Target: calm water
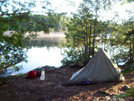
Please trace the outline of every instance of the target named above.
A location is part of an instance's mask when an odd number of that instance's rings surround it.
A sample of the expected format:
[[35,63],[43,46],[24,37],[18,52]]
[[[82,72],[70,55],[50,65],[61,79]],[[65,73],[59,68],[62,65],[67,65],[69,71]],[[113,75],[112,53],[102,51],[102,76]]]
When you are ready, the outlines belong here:
[[63,55],[60,54],[64,52],[64,48],[61,46],[63,45],[65,41],[63,33],[61,36],[61,34],[57,35],[59,34],[54,35],[56,34],[51,34],[49,35],[48,35],[38,38],[37,39],[30,42],[25,42],[25,45],[30,47],[32,48],[28,49],[27,56],[28,56],[27,60],[28,60],[27,64],[26,62],[22,62],[16,65],[21,65],[23,68],[18,72],[12,74],[22,73],[26,73],[31,70],[36,69],[34,68],[45,66],[47,65],[57,67],[57,68],[61,66],[62,65],[61,62],[62,58],[63,60]]
[[[63,53],[65,48],[63,48],[63,44],[65,43],[65,35],[63,33],[59,34],[51,33],[49,35],[43,34],[41,33],[40,37],[39,37],[35,40],[30,41],[32,42],[28,42],[28,41],[24,43],[26,46],[30,47],[30,50],[29,48],[27,53],[28,59],[27,57],[28,62],[27,63],[23,62],[18,64],[19,66],[20,64],[23,68],[18,72],[12,74],[23,73],[27,73],[29,71],[34,69],[38,67],[47,66],[45,65],[52,66],[57,67],[57,68],[61,66],[61,60],[65,57],[60,53]],[[108,52],[106,52],[109,57],[111,58],[111,56],[113,53],[117,53],[118,50],[114,50],[112,53],[110,52],[111,50]],[[103,48],[104,47],[103,44],[98,45],[99,48]]]

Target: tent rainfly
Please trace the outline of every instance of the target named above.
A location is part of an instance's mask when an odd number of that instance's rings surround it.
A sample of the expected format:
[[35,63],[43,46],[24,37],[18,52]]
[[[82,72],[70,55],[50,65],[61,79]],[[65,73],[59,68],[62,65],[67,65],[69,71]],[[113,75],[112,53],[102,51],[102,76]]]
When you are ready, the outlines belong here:
[[74,73],[70,79],[65,85],[78,84],[80,84],[85,81],[88,81],[92,83],[97,83],[109,81],[124,81],[125,79],[123,75],[121,73],[121,69],[116,66],[110,59],[106,54],[104,50],[102,49],[100,49],[96,54],[89,62],[86,66]]

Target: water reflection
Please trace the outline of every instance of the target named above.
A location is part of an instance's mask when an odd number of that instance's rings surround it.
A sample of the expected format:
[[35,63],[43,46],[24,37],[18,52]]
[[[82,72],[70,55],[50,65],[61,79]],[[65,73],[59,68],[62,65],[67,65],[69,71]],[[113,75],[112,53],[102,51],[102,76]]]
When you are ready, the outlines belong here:
[[25,41],[24,45],[29,46],[27,47],[31,47],[28,50],[27,54],[28,58],[27,57],[28,62],[27,63],[23,62],[22,62],[16,65],[22,65],[23,69],[18,72],[17,72],[13,74],[21,73],[25,73],[38,67],[45,66],[45,65],[54,66],[58,68],[59,67],[62,65],[61,62],[61,61],[63,58],[64,57],[60,54],[64,51],[63,45],[65,42],[65,38],[63,37],[45,37],[41,38],[38,38],[34,40],[30,41]]
[[[61,61],[64,57],[64,56],[60,54],[63,53],[65,48],[62,46],[65,42],[65,38],[64,34],[50,34],[50,36],[48,35],[44,37],[39,37],[36,39],[31,41],[27,41],[23,44],[31,48],[29,48],[27,54],[28,58],[27,57],[28,62],[27,63],[23,62],[18,64],[18,65],[22,65],[23,67],[24,68],[20,71],[14,74],[21,73],[19,72],[24,73],[25,73],[33,69],[38,67],[47,65],[51,66],[60,67],[62,65],[61,62]],[[112,55],[116,53],[117,53],[118,50],[114,51],[110,51],[112,50],[112,47],[108,45],[105,45],[106,47],[107,53],[112,60]],[[99,43],[98,47],[100,48],[104,48],[104,45],[103,43]],[[114,58],[113,60],[115,60]]]
[[65,42],[65,38],[63,37],[58,37],[54,38],[50,37],[46,37],[42,38],[38,38],[34,40],[29,41],[25,41],[24,44],[24,45],[32,47],[55,47],[55,46],[59,48],[61,48]]

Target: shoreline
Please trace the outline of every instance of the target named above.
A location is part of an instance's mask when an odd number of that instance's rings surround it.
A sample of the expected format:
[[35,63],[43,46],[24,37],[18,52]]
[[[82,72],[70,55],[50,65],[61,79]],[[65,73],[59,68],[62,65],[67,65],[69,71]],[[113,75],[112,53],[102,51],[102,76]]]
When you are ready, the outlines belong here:
[[[133,87],[134,83],[132,79],[134,79],[134,72],[130,74],[126,74],[125,77],[126,78],[124,82],[107,82],[98,84],[86,85],[77,85],[67,86],[63,86],[71,77],[74,73],[80,69],[81,68],[75,67],[77,68],[67,68],[65,65],[65,68],[58,68],[51,71],[45,73],[45,80],[40,80],[40,77],[36,77],[31,79],[25,79],[26,74],[24,75],[18,76],[14,76],[8,81],[3,85],[0,86],[1,91],[0,94],[1,95],[0,97],[2,101],[10,101],[8,100],[15,101],[29,101],[29,99],[33,101],[45,101],[46,99],[49,101],[69,101],[80,100],[84,101],[97,100],[95,99],[108,101],[111,99],[116,100],[115,97],[116,99],[118,95],[124,93],[123,89],[127,86]],[[134,100],[132,97],[128,96],[124,98],[120,98],[120,101],[127,101],[128,99],[132,101]]]
[[[65,37],[65,33],[64,35],[65,32],[53,32],[45,33],[42,31],[38,32],[37,33],[38,36],[36,37]],[[9,33],[14,31],[7,31],[3,33],[5,34],[4,35],[10,36],[9,35],[11,34]],[[24,35],[28,35],[28,31],[27,33]]]

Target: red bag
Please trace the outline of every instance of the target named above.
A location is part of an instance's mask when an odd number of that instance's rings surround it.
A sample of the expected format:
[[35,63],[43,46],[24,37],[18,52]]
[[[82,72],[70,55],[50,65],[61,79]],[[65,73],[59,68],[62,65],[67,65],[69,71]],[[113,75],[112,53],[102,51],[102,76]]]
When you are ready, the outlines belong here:
[[37,74],[36,71],[32,70],[34,71],[29,71],[27,74],[27,78],[35,78]]

